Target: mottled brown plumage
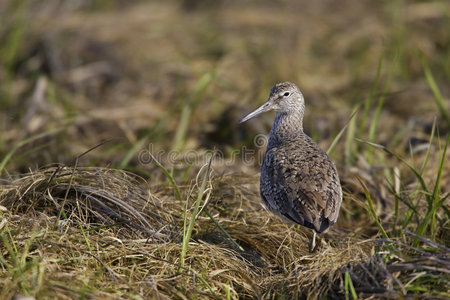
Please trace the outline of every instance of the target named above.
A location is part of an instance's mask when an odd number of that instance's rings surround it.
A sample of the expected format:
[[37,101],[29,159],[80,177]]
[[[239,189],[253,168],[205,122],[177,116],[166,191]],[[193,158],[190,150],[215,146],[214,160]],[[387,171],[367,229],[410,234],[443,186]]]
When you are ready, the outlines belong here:
[[327,154],[308,136],[303,131],[303,118],[305,107],[303,96],[297,86],[292,83],[286,82],[275,85],[271,90],[269,98],[262,106],[241,119],[240,124],[266,111],[275,110],[276,116],[270,134],[267,148],[261,168],[260,187],[261,198],[268,209],[277,214],[303,226],[313,229],[313,237],[310,244],[310,252],[315,248],[315,233],[321,233],[336,222],[342,200],[342,192],[336,167]]

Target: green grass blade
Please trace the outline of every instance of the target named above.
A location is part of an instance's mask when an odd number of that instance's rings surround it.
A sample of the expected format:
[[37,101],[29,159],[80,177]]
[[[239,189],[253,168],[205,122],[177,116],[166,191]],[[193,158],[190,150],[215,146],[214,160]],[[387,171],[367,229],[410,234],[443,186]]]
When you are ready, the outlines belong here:
[[[357,295],[351,278],[349,272],[347,271],[344,276],[345,294],[345,299],[347,300],[349,299],[349,295],[351,294],[353,299],[355,300],[357,299]],[[350,294],[349,292],[350,290]]]
[[[362,137],[365,130],[366,130],[366,126],[369,122],[368,120],[370,108],[372,104],[372,101],[375,96],[375,93],[379,83],[381,75],[381,72],[384,60],[384,52],[380,57],[378,63],[375,79],[371,87],[369,94],[366,99],[364,105],[364,107],[359,126],[358,137]],[[356,153],[359,145],[355,145],[356,147]]]
[[[423,177],[426,167],[428,164],[429,159],[432,147],[436,126],[436,119],[434,119],[432,128],[430,136],[429,145],[427,150],[419,173],[421,178],[422,177]],[[419,204],[418,200],[415,204],[411,203],[412,204],[406,203],[405,203],[409,208],[408,212],[407,212],[403,222],[402,229],[405,229],[410,222],[413,215],[414,213],[417,217],[417,208]],[[420,184],[419,184],[413,194],[416,195],[420,192]],[[411,156],[413,156],[412,150],[411,152]]]
[[[0,216],[2,217],[2,222],[5,221],[4,229],[8,234],[8,236],[11,242],[12,247],[14,251],[15,254],[16,252],[17,254],[18,250],[15,243],[14,242],[13,236],[12,236],[10,228],[9,228],[7,220],[2,212],[0,212]],[[3,229],[0,233],[1,234],[3,233]]]
[[92,253],[92,248],[88,238],[82,225],[79,221],[78,224],[78,225],[82,234],[84,240],[86,245],[87,245],[89,252]]
[[389,238],[386,232],[380,222],[375,211],[372,199],[367,187],[366,186],[359,177],[356,177],[364,191],[365,196],[368,202],[368,206],[370,214],[371,214],[374,219],[384,238],[389,239]]
[[436,117],[433,122],[432,129],[430,135],[430,140],[428,144],[429,145],[427,151],[425,155],[424,161],[421,167],[420,174],[422,177],[423,175],[425,170],[428,163],[428,162],[432,147],[432,143],[434,138],[436,126]]
[[[16,248],[12,246],[13,243],[9,241],[7,237],[6,236],[2,234],[1,236],[0,234],[0,240],[1,238],[4,247],[5,247],[8,254],[8,257],[10,257],[12,264],[10,264],[6,263],[5,266],[10,266],[11,268],[18,263],[17,254],[17,249],[14,249]],[[6,261],[3,256],[3,253],[0,252],[1,257]]]
[[404,159],[401,156],[390,150],[386,147],[378,144],[366,141],[356,138],[355,140],[369,145],[378,149],[380,149],[393,156],[400,160],[403,163],[412,171],[418,180],[424,192],[424,193],[427,197],[431,197],[431,193],[429,192],[425,182],[423,178],[419,172],[411,165]]
[[243,247],[238,244],[224,228],[221,226],[209,212],[205,207],[203,210],[214,223],[227,237],[240,251],[245,251]]
[[194,274],[195,274],[196,278],[198,278],[203,285],[210,291],[215,298],[216,299],[221,299],[214,291],[211,286],[203,277],[203,276],[196,271],[190,267],[189,266],[185,266],[183,267],[187,269],[190,271]]
[[[378,101],[378,104],[372,121],[370,124],[368,141],[372,142],[374,141],[375,135],[376,130],[383,106],[386,95],[389,89],[393,74],[396,69],[396,63],[395,63],[394,63],[389,72],[386,82],[384,86],[383,91]],[[369,148],[369,151],[367,160],[370,166],[372,164],[373,160],[373,148]],[[394,62],[398,61],[394,60]]]
[[3,171],[14,154],[15,152],[23,146],[41,138],[42,138],[53,135],[63,130],[63,128],[59,128],[54,130],[49,131],[39,134],[35,135],[21,141],[14,146],[5,156],[0,163],[0,174],[1,176]]
[[[204,175],[198,193],[194,206],[194,209],[189,223],[183,234],[182,249],[180,256],[180,266],[183,267],[184,265],[184,259],[188,250],[188,246],[192,233],[196,218],[199,210],[200,204],[205,195],[206,187],[210,173],[212,160],[214,155],[212,155],[208,164],[202,167],[202,168],[199,172],[200,175],[203,171]],[[210,193],[205,196],[209,197]],[[203,170],[206,166],[206,170]],[[205,202],[208,200],[206,198]]]
[[174,187],[177,199],[177,200],[181,201],[182,199],[180,190],[173,176],[169,172],[154,156],[150,151],[149,154],[152,158],[155,163],[162,171],[168,179],[171,185]]
[[429,86],[433,94],[434,98],[439,110],[441,115],[446,122],[447,124],[447,128],[450,128],[450,117],[448,109],[446,107],[445,102],[438,86],[431,71],[428,66],[423,56],[422,59],[422,63],[424,70],[425,76],[427,80]]
[[189,124],[190,119],[193,112],[198,105],[202,98],[207,88],[213,81],[215,76],[215,72],[208,72],[201,77],[196,84],[194,91],[193,96],[184,103],[174,140],[173,147],[174,151],[180,151],[183,147],[185,142],[187,129]]
[[140,150],[141,150],[143,146],[147,143],[148,139],[148,137],[145,137],[141,139],[128,150],[119,164],[118,168],[121,169],[125,169],[129,163],[132,158],[135,157],[136,153]]
[[[354,141],[356,132],[356,118],[354,117],[350,119],[350,121],[348,127],[345,144],[345,157],[346,163],[347,165],[351,165],[355,162],[355,157],[356,149]],[[354,114],[356,115],[359,109],[360,105],[361,104],[357,104],[353,110],[352,115]]]
[[[435,218],[437,209],[442,206],[444,201],[440,199],[440,193],[439,191],[440,183],[444,166],[447,149],[450,141],[450,135],[449,135],[445,144],[439,166],[434,186],[433,193],[431,197],[431,202],[428,203],[428,210],[426,215],[417,229],[416,234],[420,236],[424,236],[427,229],[430,228],[431,238],[434,239],[435,229]],[[416,239],[413,243],[414,246],[417,247],[420,241]]]
[[331,144],[326,152],[329,154],[333,151],[336,145],[340,139],[346,129],[348,128],[352,121],[355,117],[357,113],[357,110],[354,110],[351,115],[349,120],[347,123],[340,131],[333,140]]

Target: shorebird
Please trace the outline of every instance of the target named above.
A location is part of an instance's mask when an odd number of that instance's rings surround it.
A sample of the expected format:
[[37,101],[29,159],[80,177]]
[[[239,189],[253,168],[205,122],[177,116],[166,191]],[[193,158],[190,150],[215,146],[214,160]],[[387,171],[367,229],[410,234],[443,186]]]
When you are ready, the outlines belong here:
[[313,252],[315,245],[316,233],[322,233],[336,222],[342,200],[342,191],[337,171],[334,163],[329,157],[303,130],[303,121],[305,106],[303,95],[295,84],[287,82],[277,84],[271,89],[269,98],[264,104],[241,119],[240,124],[264,112],[271,110],[276,112],[275,119],[270,132],[268,143],[261,167],[260,184],[260,193],[264,206],[277,215],[313,230],[313,235],[309,244],[309,251]]

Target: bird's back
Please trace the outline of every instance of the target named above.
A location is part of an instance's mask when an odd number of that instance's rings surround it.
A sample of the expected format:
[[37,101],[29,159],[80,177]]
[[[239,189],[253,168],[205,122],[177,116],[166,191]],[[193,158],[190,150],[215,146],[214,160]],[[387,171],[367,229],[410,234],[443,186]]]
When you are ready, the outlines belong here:
[[306,134],[302,133],[295,137],[270,143],[266,151],[261,168],[260,188],[261,196],[266,207],[275,213],[299,224],[312,229],[319,233],[325,230],[336,222],[342,200],[342,192],[336,167],[326,153],[310,138]]

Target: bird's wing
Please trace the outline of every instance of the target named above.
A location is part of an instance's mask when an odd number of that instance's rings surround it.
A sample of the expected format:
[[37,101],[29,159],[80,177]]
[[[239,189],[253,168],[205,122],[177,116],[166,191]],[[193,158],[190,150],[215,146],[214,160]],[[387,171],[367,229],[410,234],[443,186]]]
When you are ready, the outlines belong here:
[[265,202],[269,205],[271,209],[299,224],[314,229],[318,232],[321,232],[336,222],[342,198],[342,194],[338,176],[335,166],[328,156],[321,150],[317,147],[314,151],[291,154],[283,155],[283,149],[275,148],[268,150],[265,157],[261,174],[261,193]]

